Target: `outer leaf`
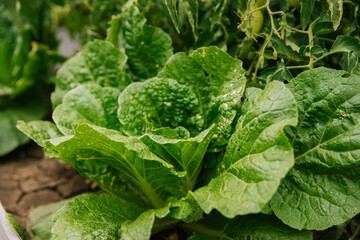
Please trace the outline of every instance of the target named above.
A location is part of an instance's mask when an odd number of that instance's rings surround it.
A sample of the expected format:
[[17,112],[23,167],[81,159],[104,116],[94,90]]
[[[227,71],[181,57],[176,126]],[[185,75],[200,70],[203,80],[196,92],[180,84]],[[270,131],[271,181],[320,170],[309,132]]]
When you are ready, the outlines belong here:
[[271,202],[271,206],[275,214],[285,223],[296,229],[312,229],[321,230],[348,220],[358,213],[360,208],[360,147],[359,143],[360,125],[359,121],[360,103],[360,78],[356,76],[347,76],[344,71],[322,68],[318,68],[301,73],[287,85],[294,95],[298,103],[299,123],[297,127],[289,129],[289,134],[295,153],[295,166],[283,181]]
[[343,12],[343,0],[327,0],[328,5],[329,3],[329,7],[331,18],[332,23],[333,21],[333,27],[334,31],[336,31],[340,24],[342,18]]
[[121,239],[122,240],[146,240],[150,239],[151,233],[151,231],[153,227],[155,219],[155,217],[162,218],[166,216],[169,212],[169,207],[167,206],[161,209],[156,209],[149,210],[141,214],[135,221],[131,222],[127,222],[123,224],[120,231]]
[[89,165],[85,163],[80,167],[77,168],[82,170],[80,173],[85,177],[92,180],[93,182],[97,183],[100,188],[109,194],[120,198],[125,201],[131,202],[141,207],[145,208],[149,208],[151,205],[139,188],[130,182],[122,172],[116,169],[109,166],[95,165]]
[[174,171],[172,166],[168,164],[156,156],[139,140],[133,137],[124,137],[117,131],[84,124],[77,127],[74,136],[68,136],[50,140],[47,147],[55,151],[60,158],[74,166],[80,173],[89,171],[89,169],[100,168],[104,168],[109,170],[115,169],[142,190],[152,204],[156,207],[162,207],[165,199],[170,195],[180,197],[184,194],[180,186],[184,174]]
[[14,218],[10,213],[7,213],[6,216],[7,219],[15,231],[20,240],[25,240],[27,239],[25,230],[22,227]]
[[51,149],[46,148],[46,144],[45,142],[50,139],[60,137],[62,136],[62,134],[58,129],[55,124],[45,121],[32,121],[28,123],[26,123],[23,121],[18,121],[16,127],[30,138],[35,141],[38,145],[45,148],[45,153],[48,155],[53,155],[55,158],[56,154],[55,153],[51,151]]
[[[189,193],[187,196],[179,200],[171,197],[167,202],[165,207],[158,209],[154,209],[148,210],[142,213],[136,220],[132,222],[128,221],[123,224],[120,231],[121,239],[146,240],[150,239],[151,232],[157,232],[166,229],[166,227],[178,222],[178,220],[182,220],[185,222],[192,222],[200,220],[202,218],[203,212]],[[168,218],[163,218],[167,216],[170,216],[176,219]],[[155,216],[159,221],[155,222]]]
[[[155,217],[159,218],[163,218],[173,211],[177,217],[184,217],[190,215],[189,210],[195,208],[189,204],[190,198],[184,198],[182,202],[173,200],[164,207],[159,209],[152,209],[145,211],[132,203],[104,194],[100,195],[84,194],[75,198],[66,204],[58,211],[54,217],[55,224],[52,230],[53,235],[52,239],[105,239],[136,240],[149,240],[153,227],[155,232],[160,226],[154,225]],[[175,212],[175,210],[185,209],[186,213]],[[169,223],[168,220],[164,219],[163,223]],[[173,224],[175,220],[170,220]]]
[[131,203],[122,201],[118,198],[110,196],[106,194],[97,195],[89,194],[83,194],[66,203],[55,215],[53,219],[55,223],[52,230],[52,239],[66,240],[89,239],[120,239],[119,231],[123,223],[127,221],[134,221],[144,210]]
[[51,230],[54,224],[52,220],[53,217],[56,211],[60,209],[66,202],[71,201],[69,200],[62,200],[64,201],[56,202],[51,204],[45,205],[40,206],[31,211],[29,215],[29,220],[27,224],[27,228],[31,231],[32,240],[46,240],[51,239]]
[[71,89],[83,83],[94,82],[105,87],[110,86],[122,90],[132,81],[129,76],[124,74],[124,67],[127,60],[127,56],[116,48],[109,42],[105,41],[96,40],[85,45],[81,52],[69,59],[57,73],[56,82],[56,88],[51,97],[53,106],[56,106],[60,104],[65,93]]
[[86,85],[81,85],[70,91],[64,96],[62,104],[57,107],[53,113],[53,119],[60,131],[65,135],[69,135],[73,134],[77,126],[84,123],[89,123],[94,125],[108,128],[118,130],[120,129],[120,123],[117,117],[117,111],[118,107],[117,103],[117,99],[120,94],[120,91],[114,88],[108,87],[103,88],[96,84],[84,84]]
[[170,209],[169,216],[170,216],[176,219],[181,220],[187,223],[190,223],[198,221],[203,218],[203,212],[202,210],[195,200],[192,194],[188,193],[185,197],[178,200],[172,197],[168,199],[168,203],[170,207]]
[[[125,176],[118,170],[110,166],[96,165],[89,165],[85,163],[81,164],[81,162],[76,163],[71,159],[67,159],[70,164],[74,166],[77,164],[77,168],[81,173],[84,176],[90,179],[99,185],[103,190],[112,195],[116,195],[122,199],[128,201],[135,203],[140,206],[147,207],[149,203],[144,201],[145,197],[141,195],[141,190],[127,182]],[[49,140],[58,138],[57,141],[67,139],[70,137],[65,137],[61,138],[62,134],[53,123],[42,121],[34,121],[27,123],[19,120],[17,127],[41,146],[44,147],[46,154],[51,157],[61,158],[62,154],[55,151],[45,143]]]
[[[19,236],[20,230],[19,232],[16,228],[17,223],[16,222],[8,212],[7,214],[5,210],[3,207],[0,202],[0,235],[1,239],[14,239],[19,240],[20,234]],[[20,240],[24,240],[26,239],[26,235],[25,238]]]
[[168,59],[172,54],[171,37],[161,29],[153,26],[145,25],[146,19],[135,6],[132,6],[124,12],[122,33],[125,41],[124,47],[129,59],[129,66],[133,74],[140,79],[147,79],[155,76],[163,67]]
[[50,139],[53,138],[61,137],[63,135],[58,129],[54,123],[46,121],[35,120],[28,123],[23,122],[22,120],[17,122],[17,128],[27,135],[29,137],[35,141],[39,146],[44,147],[45,147],[45,141]]
[[301,21],[302,29],[306,29],[307,25],[308,27],[309,22],[311,19],[311,17],[313,10],[315,2],[315,0],[305,0],[301,1],[300,19]]
[[225,153],[222,165],[223,173],[211,181],[208,186],[199,189],[194,192],[195,198],[203,210],[208,213],[215,208],[225,216],[230,218],[240,215],[260,212],[276,191],[279,185],[281,180],[292,166],[294,162],[293,151],[288,139],[283,131],[284,127],[290,125],[294,126],[297,122],[297,112],[295,99],[285,85],[276,81],[267,84],[265,89],[255,97],[250,104],[246,113],[239,118],[235,131],[230,140]]
[[214,215],[206,218],[202,221],[188,226],[188,228],[194,231],[196,233],[188,240],[221,240],[225,239],[230,240],[240,239],[263,240],[267,239],[288,240],[311,240],[312,237],[309,231],[299,231],[292,229],[284,224],[273,216],[268,216],[259,214],[257,215],[250,215],[242,217],[238,217],[230,220],[218,215]]
[[202,165],[202,160],[215,131],[214,126],[204,131],[197,136],[193,138],[188,138],[184,139],[163,137],[162,135],[148,134],[143,135],[140,139],[149,147],[152,152],[164,159],[173,165],[178,167],[178,170],[182,171],[186,171],[187,175],[186,175],[183,187],[186,191],[188,190],[192,190],[196,183],[197,177],[201,169]]
[[140,135],[151,130],[151,125],[149,128],[149,123],[156,128],[165,127],[169,127],[174,128],[180,126],[187,128],[193,134],[198,133],[203,126],[203,121],[200,114],[200,109],[198,101],[194,93],[187,86],[182,85],[171,79],[164,79],[154,78],[143,82],[133,83],[120,94],[119,101],[119,109],[118,114],[120,122],[124,125],[124,129],[132,135]]

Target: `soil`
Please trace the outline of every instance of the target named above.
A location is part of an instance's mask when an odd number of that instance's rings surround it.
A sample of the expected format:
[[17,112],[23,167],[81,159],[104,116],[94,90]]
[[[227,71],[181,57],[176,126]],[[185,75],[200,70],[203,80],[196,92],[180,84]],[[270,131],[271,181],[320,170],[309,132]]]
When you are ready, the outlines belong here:
[[93,191],[95,187],[89,180],[85,179],[81,176],[70,166],[60,162],[56,159],[48,158],[44,155],[43,149],[32,143],[20,148],[13,153],[4,157],[0,158],[0,200],[7,212],[11,213],[18,222],[25,228],[28,214],[33,209],[38,206],[55,202],[75,196],[81,193]]

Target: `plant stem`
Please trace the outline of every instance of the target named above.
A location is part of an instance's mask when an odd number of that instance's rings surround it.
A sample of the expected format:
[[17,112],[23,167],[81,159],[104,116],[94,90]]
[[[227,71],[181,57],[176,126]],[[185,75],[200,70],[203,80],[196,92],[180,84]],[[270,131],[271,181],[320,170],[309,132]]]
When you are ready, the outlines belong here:
[[358,224],[358,225],[352,236],[348,239],[350,240],[354,240],[357,236],[360,231],[360,224]]
[[331,51],[326,54],[323,55],[313,61],[312,64],[314,64],[324,58],[329,56],[333,54],[340,53],[347,53],[347,51],[342,50],[339,50],[335,51]]
[[308,64],[310,69],[312,69],[313,66],[314,56],[312,56],[311,51],[312,47],[313,49],[314,41],[313,43],[314,37],[312,31],[312,29],[314,25],[320,18],[318,18],[314,20],[309,26],[307,31],[309,44],[309,53],[310,55],[309,64]]
[[276,36],[280,38],[278,39],[282,39],[281,35],[279,33],[276,28],[273,17],[274,14],[282,14],[280,11],[276,12],[272,12],[269,5],[270,5],[270,0],[267,0],[265,4],[259,8],[255,9],[254,10],[254,11],[257,10],[264,8],[266,8],[270,18],[271,26],[270,33],[266,36],[263,44],[260,49],[258,53],[258,60],[254,69],[254,71],[252,75],[252,80],[250,85],[255,85],[256,81],[257,74],[260,67],[262,67],[264,59],[264,53],[267,46],[271,43],[272,35],[275,33]]
[[146,196],[147,196],[152,205],[156,208],[160,208],[164,206],[164,201],[157,195],[152,187],[144,180],[145,181],[140,181],[140,184],[141,188]]
[[180,225],[181,227],[189,229],[199,233],[202,233],[210,236],[221,237],[221,239],[227,239],[231,240],[234,238],[229,237],[224,233],[223,232],[214,230],[198,223],[191,223],[187,224],[182,224]]
[[297,66],[289,66],[285,68],[290,69],[294,69],[309,68],[310,70],[310,66],[308,65],[299,65]]
[[296,32],[298,32],[304,34],[308,34],[308,31],[301,30],[293,27],[290,28]]
[[167,222],[165,219],[165,222],[159,223],[155,223],[151,231],[152,231],[152,234],[157,233],[163,230],[168,229],[172,226],[175,225],[181,221],[179,220],[170,218]]
[[189,175],[188,173],[185,177],[183,184],[183,188],[185,192],[187,192],[193,190],[193,184],[189,176]]

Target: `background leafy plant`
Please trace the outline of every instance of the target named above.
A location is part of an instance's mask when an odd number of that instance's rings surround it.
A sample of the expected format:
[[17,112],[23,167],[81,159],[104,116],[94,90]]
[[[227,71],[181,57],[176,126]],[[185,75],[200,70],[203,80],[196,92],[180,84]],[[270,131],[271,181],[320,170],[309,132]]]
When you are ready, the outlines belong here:
[[50,1],[33,1],[31,5],[24,1],[1,1],[0,8],[2,13],[0,17],[0,124],[2,131],[0,142],[0,155],[6,154],[13,150],[20,145],[30,141],[27,137],[17,130],[15,126],[17,121],[21,119],[33,120],[43,118],[48,111],[49,102],[48,97],[52,89],[49,83],[50,69],[56,63],[65,60],[53,51],[56,47],[55,30],[51,24],[50,7],[53,3]]

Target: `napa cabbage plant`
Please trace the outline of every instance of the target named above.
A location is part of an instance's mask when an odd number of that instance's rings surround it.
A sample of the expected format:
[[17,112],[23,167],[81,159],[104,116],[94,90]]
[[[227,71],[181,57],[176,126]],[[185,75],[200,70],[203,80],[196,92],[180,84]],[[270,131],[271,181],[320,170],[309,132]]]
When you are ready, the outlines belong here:
[[[146,239],[163,230],[176,227],[184,229],[189,239],[312,239],[309,230],[321,230],[347,221],[360,212],[360,154],[359,135],[360,81],[359,76],[342,71],[322,67],[305,71],[286,84],[278,81],[269,82],[263,89],[247,87],[241,62],[214,46],[201,48],[188,53],[172,53],[170,38],[156,27],[148,26],[136,8],[130,8],[129,17],[118,19],[122,25],[111,33],[113,37],[118,33],[121,50],[108,41],[95,41],[88,43],[80,53],[68,60],[58,72],[56,89],[52,97],[54,107],[53,118],[54,123],[45,121],[19,122],[17,127],[43,147],[47,156],[59,158],[75,168],[80,174],[98,184],[104,192],[100,195],[83,194],[66,203],[55,213],[51,239]],[[148,53],[139,50],[152,49]]]

